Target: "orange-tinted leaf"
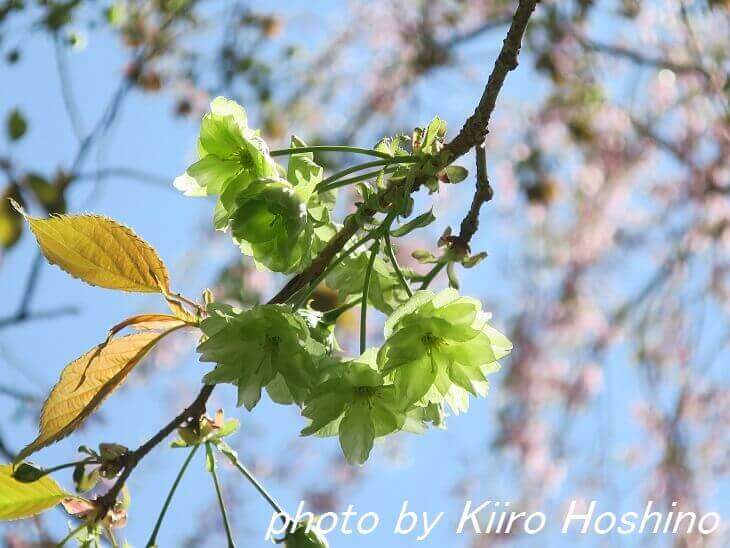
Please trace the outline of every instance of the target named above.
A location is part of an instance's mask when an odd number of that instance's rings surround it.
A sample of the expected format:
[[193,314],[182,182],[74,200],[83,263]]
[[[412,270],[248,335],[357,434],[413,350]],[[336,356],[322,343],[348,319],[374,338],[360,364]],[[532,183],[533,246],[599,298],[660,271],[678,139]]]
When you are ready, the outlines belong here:
[[147,332],[134,334],[114,339],[96,347],[66,366],[43,407],[40,420],[40,432],[37,438],[22,450],[17,457],[16,463],[42,448],[63,438],[72,432],[116,389],[125,381],[128,375],[153,346],[168,334],[182,327],[178,326],[162,332]]

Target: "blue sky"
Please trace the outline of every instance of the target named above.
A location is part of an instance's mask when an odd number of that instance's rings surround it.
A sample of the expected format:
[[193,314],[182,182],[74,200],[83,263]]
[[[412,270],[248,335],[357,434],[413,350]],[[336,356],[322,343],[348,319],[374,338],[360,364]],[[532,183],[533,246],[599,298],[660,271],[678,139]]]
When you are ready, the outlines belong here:
[[[382,520],[378,530],[366,537],[331,535],[332,546],[414,546],[413,539],[393,536],[392,527],[405,499],[414,511],[447,514],[423,546],[466,546],[470,539],[452,534],[465,499],[452,493],[468,468],[480,485],[474,500],[514,500],[513,475],[508,466],[487,456],[499,394],[498,381],[490,398],[474,402],[468,415],[451,418],[448,429],[419,436],[404,436],[406,459],[395,463],[378,447],[364,472],[364,480],[345,490],[344,505],[352,504],[359,513],[378,511]],[[0,334],[2,382],[42,396],[51,388],[63,366],[105,337],[107,328],[132,313],[165,309],[160,299],[112,292],[86,286],[55,268],[45,267],[33,306],[36,310],[76,303],[81,314],[4,329]],[[188,199],[169,188],[151,186],[127,179],[110,179],[95,193],[89,184],[75,185],[69,197],[71,211],[91,210],[129,225],[157,249],[171,269],[175,289],[194,297],[210,284],[219,268],[235,255],[235,247],[220,234],[202,263],[192,270],[186,268],[190,250],[208,242],[201,233],[212,215],[212,202]],[[4,90],[0,97],[0,113],[17,107],[30,115],[29,136],[18,144],[1,143],[0,147],[23,166],[47,173],[69,164],[77,148],[63,105],[50,42],[38,35],[24,45],[22,63],[0,67]],[[38,454],[35,459],[46,466],[72,459],[77,445],[113,441],[135,448],[194,395],[204,366],[198,363],[191,343],[190,352],[175,364],[140,380],[133,378],[103,406],[103,422],[91,421],[90,426]],[[92,155],[86,167],[92,170],[96,160],[107,166],[133,166],[172,179],[190,163],[198,124],[172,117],[170,96],[133,93],[125,102],[118,121],[103,143],[101,156]],[[234,407],[234,390],[225,387],[217,390],[209,409],[222,408],[242,421],[240,454],[252,447],[258,457],[290,454],[302,470],[293,480],[263,479],[285,508],[296,508],[302,490],[329,482],[328,464],[337,450],[336,440],[296,441],[303,421],[294,410],[265,402],[251,415]],[[71,72],[87,128],[95,121],[115,87],[125,58],[112,37],[93,35],[87,50],[70,54]],[[129,525],[120,533],[135,546],[144,545],[166,493],[185,455],[161,446],[142,463],[129,482],[133,498]],[[630,441],[636,430],[625,426],[627,411],[616,399],[630,400],[637,388],[622,381],[626,367],[624,356],[614,355],[606,367],[607,384],[620,387],[620,394],[604,392],[595,404],[606,411],[577,424],[572,435],[574,444],[599,444],[606,431]],[[214,501],[214,493],[200,452],[177,494],[159,537],[159,546],[176,546],[198,527],[198,514]],[[414,110],[413,124],[425,122],[436,113],[448,120],[453,131],[471,111],[483,85],[476,78],[471,86],[451,86],[437,74]],[[510,287],[498,293],[490,282],[505,276],[504,260],[510,253],[487,212],[483,230],[473,247],[490,251],[490,258],[463,278],[463,291],[485,296],[486,301],[510,302]],[[233,527],[245,546],[263,546],[263,534],[270,515],[268,507],[234,471],[225,470],[225,488],[243,502],[233,515]],[[15,310],[35,249],[27,232],[21,244],[5,257],[0,272],[1,316]],[[608,454],[609,465],[622,488],[620,493],[606,493],[602,502],[616,512],[643,507],[631,473],[617,473]],[[606,541],[596,537],[570,539],[557,535],[559,518],[550,514],[547,534],[518,541],[523,545],[561,546],[569,542],[592,547]],[[510,77],[502,94],[514,105],[541,87],[524,62],[520,73]],[[4,419],[1,432],[11,447],[20,448],[35,435],[35,418],[19,415],[11,428]],[[487,71],[503,37],[497,31],[477,44]],[[215,531],[207,546],[222,546],[221,528],[214,514]],[[48,521],[60,536],[65,525],[60,513]],[[5,416],[14,414],[13,402],[0,399]],[[449,214],[433,229],[434,235],[456,217]],[[570,499],[570,489],[557,496],[558,506]],[[609,540],[633,546],[640,538]],[[64,485],[71,487],[69,475],[57,475]],[[452,91],[444,102],[443,85]],[[254,111],[249,114],[254,122],[261,117]],[[566,471],[580,477],[579,468]],[[468,200],[469,189],[460,190]]]

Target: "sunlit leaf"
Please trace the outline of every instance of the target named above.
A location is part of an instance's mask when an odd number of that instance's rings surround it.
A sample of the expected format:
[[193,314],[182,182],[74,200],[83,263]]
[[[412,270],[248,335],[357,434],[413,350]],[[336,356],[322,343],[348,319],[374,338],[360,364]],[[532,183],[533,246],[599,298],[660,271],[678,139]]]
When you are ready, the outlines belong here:
[[72,432],[116,389],[124,382],[127,376],[153,346],[163,337],[179,328],[174,327],[162,332],[145,332],[114,339],[105,344],[97,346],[70,364],[64,369],[58,382],[52,390],[42,409],[40,421],[40,432],[37,438],[22,450],[16,458],[16,463],[42,448],[63,438]]
[[61,488],[51,476],[46,476],[32,483],[22,483],[12,477],[12,465],[0,465],[0,520],[12,520],[30,517],[55,506],[70,495]]
[[157,292],[170,293],[167,269],[155,250],[129,228],[103,216],[93,215],[58,215],[43,219],[28,216],[23,212],[46,258],[73,276],[90,284],[106,288],[137,292]]

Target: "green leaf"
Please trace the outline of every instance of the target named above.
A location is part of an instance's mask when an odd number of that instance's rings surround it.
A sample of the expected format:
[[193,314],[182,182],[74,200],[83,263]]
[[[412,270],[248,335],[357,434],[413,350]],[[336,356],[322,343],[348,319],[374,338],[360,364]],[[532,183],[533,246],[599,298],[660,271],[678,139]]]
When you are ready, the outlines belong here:
[[[369,288],[369,301],[372,306],[387,314],[404,302],[408,299],[408,295],[402,286],[390,262],[384,260],[384,255],[380,254],[375,257]],[[362,295],[364,280],[364,274],[367,269],[369,261],[369,252],[360,252],[348,256],[337,265],[326,279],[327,285],[338,292],[340,299],[344,300],[349,296],[358,296]]]
[[438,262],[438,258],[436,257],[430,252],[426,250],[416,250],[411,253],[412,257],[422,264],[434,263]]
[[391,231],[392,236],[397,237],[405,236],[414,230],[428,226],[436,220],[436,219],[431,208],[429,211],[416,217],[412,220],[392,230]]
[[339,434],[340,444],[346,459],[349,464],[364,464],[368,458],[373,446],[375,435],[375,431],[372,418],[368,410],[367,403],[363,402],[357,402],[350,406],[340,424]]
[[68,182],[67,178],[62,177],[54,183],[49,182],[39,174],[29,173],[23,179],[25,185],[31,189],[38,200],[43,206],[48,213],[53,214],[65,213],[66,209],[66,204],[64,192]]
[[11,141],[18,141],[25,135],[28,129],[28,124],[24,116],[21,111],[17,109],[13,109],[9,114],[6,121],[6,129],[8,136]]
[[468,170],[462,166],[454,165],[450,165],[443,170],[444,177],[441,178],[442,181],[448,184],[456,184],[461,182],[468,177]]
[[72,496],[61,488],[50,476],[46,476],[32,483],[23,483],[16,480],[13,476],[12,465],[0,465],[0,521],[20,519],[33,516],[55,506],[64,499]]
[[424,133],[423,140],[421,144],[420,150],[425,153],[430,154],[435,154],[440,148],[440,146],[446,133],[446,123],[437,116],[436,116],[428,125]]
[[22,203],[22,197],[17,184],[9,184],[0,195],[0,249],[8,249],[14,246],[19,240],[22,234],[23,228],[23,216],[11,203],[11,199],[16,203]]
[[477,265],[487,257],[487,252],[481,252],[474,255],[471,255],[461,260],[461,264],[466,268],[472,268]]

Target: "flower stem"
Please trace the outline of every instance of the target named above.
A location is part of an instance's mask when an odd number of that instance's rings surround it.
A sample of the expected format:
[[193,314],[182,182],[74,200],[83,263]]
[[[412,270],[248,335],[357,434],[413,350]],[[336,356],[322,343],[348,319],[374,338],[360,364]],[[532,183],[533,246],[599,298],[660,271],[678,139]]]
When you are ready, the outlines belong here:
[[170,490],[164,503],[150,538],[147,543],[148,548],[156,545],[156,538],[164,518],[173,496],[189,464],[200,445],[195,445],[189,453],[182,466]]
[[324,192],[373,178],[382,173],[388,174],[394,172],[396,168],[392,167],[385,167],[380,169],[372,171],[346,179],[342,179],[325,186],[319,185],[317,191],[318,193]]
[[367,342],[367,315],[369,288],[375,259],[379,250],[380,240],[376,240],[371,249],[370,257],[364,279],[363,288],[363,295],[361,305],[360,330],[360,355],[366,350]]
[[208,461],[211,463],[209,470],[212,476],[219,504],[223,520],[228,542],[228,548],[235,548],[235,544],[224,501],[216,469],[215,460],[211,447],[210,442],[206,442],[206,449]]
[[254,487],[259,493],[265,499],[278,515],[280,515],[285,522],[286,523],[285,513],[282,508],[263,486],[238,458],[232,458],[232,454],[227,455],[227,457],[234,465],[246,478]]
[[355,172],[375,167],[384,166],[388,166],[392,164],[405,163],[412,163],[418,160],[417,158],[410,156],[398,156],[400,157],[395,157],[359,164],[337,172],[321,181],[317,186],[316,191],[319,192],[335,187],[330,187],[330,183],[338,180],[345,176]]
[[427,289],[433,280],[448,263],[445,261],[440,261],[426,274],[422,281],[420,289],[423,290]]
[[60,470],[77,466],[79,464],[98,464],[98,461],[94,458],[88,457],[90,458],[83,459],[79,461],[70,462],[54,466],[49,468],[45,468],[41,469],[41,475],[38,476],[38,480],[42,477],[52,473]]
[[392,155],[371,149],[340,145],[318,145],[316,146],[296,147],[292,148],[280,149],[270,151],[271,157],[289,155],[301,153],[330,151],[335,152],[346,152],[374,156],[386,159],[394,157]]
[[391,261],[394,270],[400,282],[404,288],[409,297],[413,297],[413,292],[411,288],[399,266],[393,249],[391,239],[388,231],[386,231],[384,236],[386,252]]
[[79,532],[83,527],[88,526],[88,522],[84,521],[77,527],[71,530],[60,542],[56,544],[56,548],[61,548]]
[[362,302],[361,296],[351,300],[340,306],[329,310],[324,313],[322,318],[325,323],[334,323],[342,314],[358,305]]
[[311,282],[306,290],[292,305],[295,310],[305,305],[308,298],[316,288],[331,272],[338,264],[358,248],[374,237],[372,233],[366,235],[341,253],[329,263],[329,265]]

